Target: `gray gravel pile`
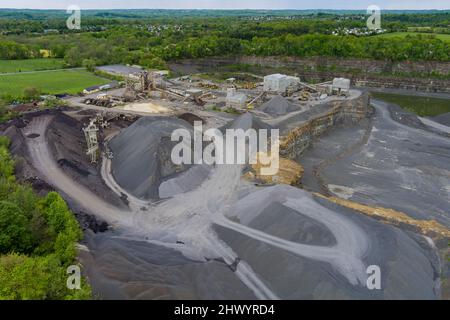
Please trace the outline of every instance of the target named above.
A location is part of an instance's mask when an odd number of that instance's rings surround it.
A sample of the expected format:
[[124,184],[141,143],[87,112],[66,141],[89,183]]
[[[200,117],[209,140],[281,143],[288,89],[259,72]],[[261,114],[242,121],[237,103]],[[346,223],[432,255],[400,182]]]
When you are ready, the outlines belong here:
[[184,120],[172,118],[154,117],[143,117],[127,128],[123,130],[120,134],[112,139],[109,144],[114,156],[112,162],[112,173],[119,185],[137,197],[144,199],[155,199],[159,198],[158,189],[162,181],[172,178],[188,169],[188,165],[175,165],[171,159],[171,153],[173,148],[178,142],[171,142],[171,135],[174,130],[182,128],[186,129],[192,132],[192,126]]
[[273,116],[277,116],[284,115],[291,112],[300,110],[300,108],[290,102],[285,98],[279,95],[277,95],[267,102],[262,105],[259,109],[260,110],[268,114]]
[[193,165],[190,169],[174,178],[168,180],[161,183],[159,187],[159,197],[162,199],[171,197],[177,194],[182,193],[189,191],[198,186],[208,177],[211,170],[211,166],[204,164],[200,165]]
[[256,130],[265,129],[269,130],[272,129],[272,126],[257,118],[250,113],[246,113],[242,115],[235,119],[235,121],[225,127],[224,129],[240,129],[247,130],[251,128]]
[[251,194],[253,207],[246,206],[246,198],[240,199],[230,211],[233,218],[254,229],[263,231],[271,235],[297,243],[322,247],[332,247],[336,245],[336,239],[329,228],[320,221],[307,217],[307,212],[314,212],[313,217],[319,217],[324,210],[330,210],[343,219],[349,219],[355,228],[362,229],[370,245],[363,258],[365,266],[375,265],[380,267],[382,281],[381,290],[370,290],[364,285],[352,285],[339,273],[333,265],[296,255],[280,249],[241,233],[218,226],[214,226],[221,239],[229,245],[254,271],[281,299],[436,299],[440,295],[435,289],[439,261],[432,257],[432,248],[423,242],[423,238],[406,233],[395,227],[381,223],[363,215],[357,214],[350,209],[338,206],[324,199],[317,198],[313,208],[304,201],[304,207],[300,212],[292,210],[279,200],[285,197],[307,200],[308,196],[304,190],[279,185],[262,189]]

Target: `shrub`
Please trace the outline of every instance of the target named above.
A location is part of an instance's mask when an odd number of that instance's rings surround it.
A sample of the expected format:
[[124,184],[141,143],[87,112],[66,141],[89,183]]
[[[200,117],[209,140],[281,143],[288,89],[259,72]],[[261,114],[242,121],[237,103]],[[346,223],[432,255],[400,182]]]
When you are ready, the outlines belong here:
[[23,92],[24,98],[31,101],[32,100],[38,100],[40,99],[40,95],[41,93],[39,89],[35,87],[26,87]]
[[82,290],[69,290],[66,286],[67,275],[66,270],[67,266],[74,263],[76,256],[75,243],[83,237],[78,223],[62,197],[57,192],[50,192],[46,197],[40,198],[30,186],[17,184],[14,177],[14,163],[8,151],[9,141],[8,137],[0,136],[0,299],[90,299],[91,293],[89,285],[82,280]]
[[10,202],[4,201],[0,201],[0,254],[4,254],[12,252],[29,253],[33,250],[33,240],[28,228],[28,219],[20,208],[16,205]]
[[83,280],[81,290],[69,290],[66,286],[67,273],[65,268],[60,265],[58,258],[53,255],[41,257],[28,257],[24,255],[14,254],[0,256],[0,292],[0,299],[16,300],[21,299],[29,300],[30,299],[48,299],[52,300],[59,299],[88,299],[91,297],[90,288]]

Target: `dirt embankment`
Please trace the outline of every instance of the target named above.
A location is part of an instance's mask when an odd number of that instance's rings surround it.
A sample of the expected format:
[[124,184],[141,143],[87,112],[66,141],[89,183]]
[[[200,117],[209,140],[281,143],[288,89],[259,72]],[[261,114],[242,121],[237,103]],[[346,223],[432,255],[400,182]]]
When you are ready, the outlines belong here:
[[63,113],[58,113],[48,127],[47,134],[47,138],[49,143],[49,147],[57,163],[64,171],[68,175],[75,181],[82,185],[98,196],[116,206],[123,206],[123,202],[109,189],[103,181],[99,172],[99,164],[92,164],[89,157],[86,153],[86,143],[82,128],[89,120],[90,116],[84,116],[78,120]]
[[[18,182],[30,184],[39,194],[43,195],[54,190],[52,186],[38,176],[38,173],[32,165],[30,160],[29,155],[25,141],[26,138],[21,131],[21,129],[27,126],[35,116],[50,114],[54,113],[50,111],[38,111],[40,112],[29,113],[19,118],[14,119],[6,123],[0,125],[0,135],[4,135],[10,139],[10,151],[15,160],[15,175]],[[38,136],[30,135],[29,138],[35,138]]]
[[[72,179],[106,201],[118,207],[125,207],[123,201],[110,190],[102,180],[99,170],[99,164],[90,164],[90,157],[86,155],[86,143],[82,128],[96,113],[82,111],[78,113],[72,111],[67,113],[62,109],[55,109],[27,114],[0,127],[0,134],[7,136],[11,139],[10,150],[16,161],[16,168],[15,173],[18,181],[29,184],[39,193],[43,195],[55,188],[45,180],[34,166],[25,139],[40,139],[42,133],[25,133],[28,125],[36,118],[48,116],[52,119],[45,134],[45,139],[48,144],[49,150],[57,165]],[[69,196],[69,204],[74,211],[83,228],[92,230],[96,232],[106,230],[107,226],[104,222],[98,221],[95,217],[72,204]],[[109,131],[118,129],[125,124],[120,120],[112,122]],[[100,141],[105,133],[101,132]]]

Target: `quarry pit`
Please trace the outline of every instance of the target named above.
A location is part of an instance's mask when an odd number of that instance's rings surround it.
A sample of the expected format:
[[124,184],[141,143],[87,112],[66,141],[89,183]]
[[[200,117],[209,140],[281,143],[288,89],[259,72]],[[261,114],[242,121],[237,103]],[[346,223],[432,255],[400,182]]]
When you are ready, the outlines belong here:
[[[447,279],[450,275],[447,244],[450,237],[450,140],[447,132],[412,121],[415,117],[381,101],[371,100],[367,91],[350,89],[343,94],[296,93],[292,96],[273,92],[266,94],[262,88],[231,90],[209,83],[209,91],[198,96],[198,88],[207,85],[179,78],[171,80],[149,97],[112,108],[87,105],[78,98],[71,99],[73,106],[28,114],[3,126],[2,133],[12,139],[11,151],[18,161],[17,176],[43,192],[54,189],[61,192],[85,229],[85,238],[79,248],[79,258],[95,293],[106,299],[387,299],[435,299],[448,296],[450,292]],[[280,155],[287,170],[280,170],[280,176],[263,179],[258,176],[258,168],[245,165],[173,165],[169,155],[174,144],[170,139],[171,131],[181,127],[192,131],[194,121],[201,121],[205,128],[280,129]],[[84,128],[95,121],[98,131],[97,156],[88,155]],[[366,287],[367,267],[378,265],[382,271],[382,289],[370,290]],[[192,94],[183,98],[177,95],[183,86]]]

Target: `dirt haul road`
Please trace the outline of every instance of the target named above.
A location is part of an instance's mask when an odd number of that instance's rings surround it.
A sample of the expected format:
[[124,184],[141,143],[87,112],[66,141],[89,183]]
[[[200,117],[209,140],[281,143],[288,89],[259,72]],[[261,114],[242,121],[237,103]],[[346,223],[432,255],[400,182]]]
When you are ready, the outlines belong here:
[[23,129],[31,159],[34,166],[47,182],[51,184],[57,189],[61,191],[71,198],[77,201],[82,207],[90,212],[95,212],[95,215],[113,225],[119,220],[123,220],[124,216],[121,212],[95,195],[87,189],[77,183],[67,175],[63,171],[53,158],[49,149],[46,138],[46,134],[47,128],[54,117],[46,115],[44,116],[36,117]]

